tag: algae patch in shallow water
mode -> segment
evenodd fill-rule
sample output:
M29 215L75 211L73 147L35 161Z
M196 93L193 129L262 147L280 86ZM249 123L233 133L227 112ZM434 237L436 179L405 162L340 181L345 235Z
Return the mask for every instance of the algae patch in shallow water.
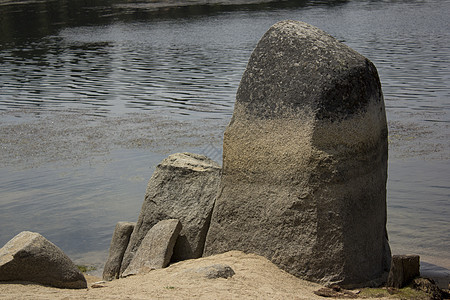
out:
M77 267L82 273L86 273L88 272L97 270L97 267L93 266L81 265L77 265Z
M47 163L78 164L84 161L102 161L113 149L148 149L153 152L164 154L169 154L185 148L210 148L217 149L214 159L220 160L223 133L228 122L226 118L210 119L175 118L158 112L132 113L107 117L92 115L85 109L59 110L54 109L37 114L24 110L9 111L0 113L0 136L1 146L0 167L13 166L20 169L39 166ZM427 159L450 159L450 140L442 132L440 137L429 128L425 127L413 122L409 123L394 121L388 123L389 127L390 158L404 158L419 157Z
M52 110L37 116L24 111L3 112L1 117L8 116L8 122L0 121L0 136L2 152L0 159L0 166L12 166L20 168L36 167L43 164L57 162L75 164L88 160L100 160L110 153L113 149L149 149L153 152L167 154L185 148L214 146L220 150L222 135L227 121L220 119L186 120L171 118L156 112L142 113L131 113L119 116L102 117L89 115L89 111L81 110ZM21 120L16 122L9 122L12 115Z

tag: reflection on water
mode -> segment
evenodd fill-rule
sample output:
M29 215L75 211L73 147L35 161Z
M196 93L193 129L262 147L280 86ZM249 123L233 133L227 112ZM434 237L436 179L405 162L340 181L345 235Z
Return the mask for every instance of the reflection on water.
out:
M450 27L447 17L450 1L288 1L283 4L239 6L200 6L168 9L164 16L158 8L141 5L125 5L119 1L35 1L26 5L0 5L0 122L2 145L0 176L0 245L22 229L38 230L73 256L82 257L94 251L105 254L116 220L132 221L137 218L146 184L155 164L171 152L190 150L202 153L221 148L221 133L232 114L235 92L251 51L264 32L274 23L283 19L301 20L322 28L372 60L379 70L386 102L390 133L390 156L388 194L389 233L394 252L414 252L426 257L428 261L450 268L448 228L450 224L448 175L449 171Z
M226 114L231 113L235 89L239 81L241 71L245 65L250 48L244 39L235 49L224 51L225 43L210 44L211 36L204 36L201 23L197 28L199 32L185 36L186 30L184 24L161 28L143 24L122 25L108 27L67 29L60 32L59 36L46 39L43 45L25 44L19 49L7 49L2 52L2 93L0 97L0 109L44 106L49 107L75 104L95 110L100 114L136 109L151 109L155 106L174 109L179 109L179 113L187 114L191 111ZM232 40L224 41L232 44Z

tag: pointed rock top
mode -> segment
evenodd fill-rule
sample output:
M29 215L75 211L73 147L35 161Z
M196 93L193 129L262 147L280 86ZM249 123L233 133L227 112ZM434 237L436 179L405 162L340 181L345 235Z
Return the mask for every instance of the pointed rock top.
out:
M260 119L303 119L313 116L317 119L335 121L349 118L361 111L365 111L370 102L381 102L381 86L375 66L368 59L320 29L303 22L287 20L276 23L262 37L251 56L237 92L235 111L233 118Z

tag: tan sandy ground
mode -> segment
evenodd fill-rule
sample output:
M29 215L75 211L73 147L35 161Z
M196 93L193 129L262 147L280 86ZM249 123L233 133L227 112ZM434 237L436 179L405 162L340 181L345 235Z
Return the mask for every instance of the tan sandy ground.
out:
M325 299L312 293L323 286L299 279L281 270L265 258L251 254L247 254L237 251L232 251L223 254L199 259L180 262L172 265L165 269L151 271L147 274L134 276L105 283L102 288L92 288L92 280L98 280L88 276L89 288L80 290L60 289L33 284L15 283L0 283L0 299L135 299ZM207 279L194 271L199 268L214 264L225 264L231 266L235 272L234 276L230 278Z

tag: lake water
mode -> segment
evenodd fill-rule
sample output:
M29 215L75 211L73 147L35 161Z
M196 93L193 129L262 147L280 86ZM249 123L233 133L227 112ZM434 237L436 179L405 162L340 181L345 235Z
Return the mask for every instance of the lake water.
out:
M141 207L147 182L157 163L171 153L189 151L208 155L217 161L221 160L222 134L232 114L236 90L250 54L263 33L277 21L288 19L304 21L323 29L373 61L378 68L385 97L389 127L390 151L388 188L388 230L393 253L412 253L421 255L424 268L449 275L450 263L450 162L449 108L450 104L450 1L288 1L280 5L198 6L160 11L148 5L116 1L36 1L8 4L0 1L0 246L22 230L38 231L56 244L78 263L102 266L106 258L113 229L117 221L136 221Z

